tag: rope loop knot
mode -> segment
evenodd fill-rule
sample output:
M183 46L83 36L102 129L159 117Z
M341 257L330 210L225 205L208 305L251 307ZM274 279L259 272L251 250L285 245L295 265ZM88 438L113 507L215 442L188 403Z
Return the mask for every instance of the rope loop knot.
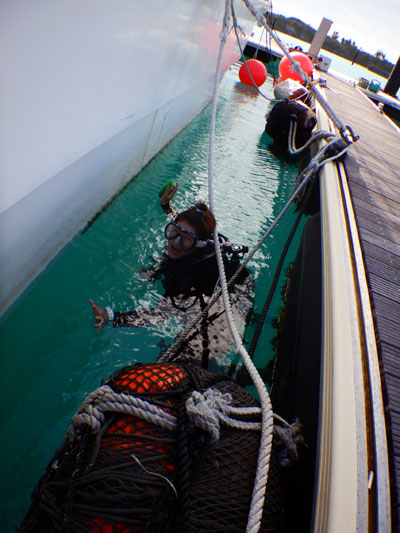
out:
M195 426L199 427L211 434L212 441L218 441L220 437L220 427L221 423L233 428L245 430L261 430L261 422L249 422L233 418L229 415L260 415L261 411L259 407L234 407L231 405L232 397L229 393L223 393L214 388L209 388L203 394L196 390L190 395L186 402L186 410L189 418Z
M73 417L72 423L68 431L68 434L71 440L76 436L76 432L79 427L84 424L90 426L93 434L98 433L105 421L105 412L111 412L125 414L139 417L141 419L159 426L173 432L176 428L176 417L170 414L160 407L140 398L128 394L120 393L116 393L109 385L103 385L89 394Z

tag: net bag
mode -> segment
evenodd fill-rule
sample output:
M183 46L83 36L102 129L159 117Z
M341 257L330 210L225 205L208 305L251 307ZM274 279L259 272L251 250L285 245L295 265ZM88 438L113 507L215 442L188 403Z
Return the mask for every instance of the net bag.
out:
M62 445L46 468L32 494L32 505L17 530L25 532L90 532L94 533L167 532L245 532L257 463L260 430L253 429L239 429L209 417L201 417L199 399L228 400L232 407L258 406L257 401L230 378L181 364L155 363L130 366L117 371L100 387L88 396L75 415ZM280 471L273 445L261 531L280 531L283 513ZM255 414L235 417L254 426L259 422L260 416Z

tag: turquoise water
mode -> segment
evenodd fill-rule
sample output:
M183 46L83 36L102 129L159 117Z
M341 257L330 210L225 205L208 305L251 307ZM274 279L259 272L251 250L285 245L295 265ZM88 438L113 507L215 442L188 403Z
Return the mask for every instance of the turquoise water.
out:
M159 205L158 192L167 179L174 178L179 182L179 191L173 202L178 209L185 209L201 198L208 203L207 168L210 107L208 107L156 158L136 178L94 222L66 248L2 320L0 329L2 410L0 434L2 484L0 511L1 532L8 532L22 519L28 508L30 495L42 471L60 444L73 414L86 396L117 368L139 361L154 361L160 352L159 342L171 343L181 326L173 317L165 323L149 329L115 329L106 326L98 335L93 327L93 314L88 302L89 297L102 306L110 305L119 310L155 305L162 292L160 282L150 283L141 279L137 270L152 264L152 258L159 259L164 246L163 232L165 217ZM237 64L223 77L218 104L215 158L215 204L219 230L237 244L255 245L284 205L293 187L298 168L298 160L277 158L270 149L271 139L263 132L268 102L253 90L239 84ZM293 208L249 265L256 282L254 313L261 312L282 249L295 218ZM280 283L255 355L256 364L264 368L273 355L270 340L275 333L270 323L280 307ZM248 348L255 324L249 324L244 337ZM272 82L268 79L262 88L265 94L272 95ZM299 233L286 263L295 257Z

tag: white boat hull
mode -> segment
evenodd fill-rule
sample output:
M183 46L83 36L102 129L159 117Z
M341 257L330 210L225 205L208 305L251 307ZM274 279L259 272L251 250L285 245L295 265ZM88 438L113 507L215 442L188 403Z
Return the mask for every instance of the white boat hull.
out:
M115 194L120 190L209 102L212 95L224 6L223 0L182 0L156 1L148 7L141 2L94 0L63 2L44 0L39 4L21 0L10 0L0 5L0 42L2 51L1 150L0 245L0 313L4 312L56 255ZM240 57L232 34L226 46L223 64L224 70ZM240 1L236 9L246 30L251 31L253 21Z

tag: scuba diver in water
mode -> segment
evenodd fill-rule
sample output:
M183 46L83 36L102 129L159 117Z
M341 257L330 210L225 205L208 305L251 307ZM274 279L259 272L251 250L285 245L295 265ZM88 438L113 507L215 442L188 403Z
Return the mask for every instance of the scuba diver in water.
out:
M175 185L167 188L161 198L161 205L170 220L166 226L164 232L167 242L167 249L160 264L153 267L144 273L147 279L161 278L165 292L155 308L147 309L140 309L124 312L113 311L110 307L104 309L90 300L95 319L94 327L99 331L108 322L112 322L114 327L144 327L153 326L173 316L180 316L184 322L190 320L206 307L219 282L219 271L214 247L213 232L216 226L215 217L206 204L199 202L194 206L180 213L169 203L179 187ZM222 298L221 296L211 307L205 317L196 324L179 350L176 358L209 369L208 361L212 362L213 370L229 365L230 361L225 355L233 343ZM230 290L230 297L232 310L239 333L243 334L246 317L252 306L253 279L248 270L244 268ZM232 245L224 236L219 235L220 243L227 281L240 267L240 259L248 249L244 247Z

